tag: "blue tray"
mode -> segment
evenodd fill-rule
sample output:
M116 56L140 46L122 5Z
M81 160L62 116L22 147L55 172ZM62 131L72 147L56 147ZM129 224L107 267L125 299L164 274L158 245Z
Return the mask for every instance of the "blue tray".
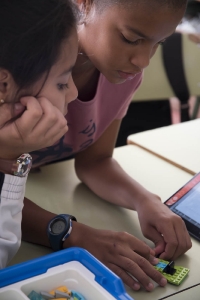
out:
M126 292L123 283L121 279L110 270L87 251L81 248L75 247L63 250L44 256L8 267L4 269L0 270L0 287L4 287L14 283L19 282L32 277L46 273L48 269L68 262L75 261L79 262L95 275L95 281L100 285L116 299L123 300L134 300Z

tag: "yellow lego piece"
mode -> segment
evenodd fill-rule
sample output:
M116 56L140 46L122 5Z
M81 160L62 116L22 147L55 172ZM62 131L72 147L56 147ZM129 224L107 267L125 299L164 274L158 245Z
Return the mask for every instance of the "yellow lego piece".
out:
M66 298L54 298L51 300L69 300Z
M66 286L61 286L57 288L54 290L59 290L59 291L69 294L67 295L71 295L71 293Z
M70 297L71 295L71 293L66 286L62 286L55 288L55 289L50 291L49 294L53 295L54 296L55 296L55 292L56 290L60 291L64 293L67 293ZM56 298L54 299L60 300L64 300L67 298Z
M56 291L52 290L48 293L50 294L54 296L55 296L55 292Z

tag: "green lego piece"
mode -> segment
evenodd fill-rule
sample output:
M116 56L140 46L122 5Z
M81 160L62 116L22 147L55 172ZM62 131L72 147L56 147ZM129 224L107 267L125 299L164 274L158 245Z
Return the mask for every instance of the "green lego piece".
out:
M166 273L166 270L168 266L170 266L171 263L167 261L160 259L158 264L154 266L155 268L156 269L166 278L169 283L176 285L180 285L185 278L188 275L189 271L189 270L190 269L179 266L175 266L171 267L170 272Z

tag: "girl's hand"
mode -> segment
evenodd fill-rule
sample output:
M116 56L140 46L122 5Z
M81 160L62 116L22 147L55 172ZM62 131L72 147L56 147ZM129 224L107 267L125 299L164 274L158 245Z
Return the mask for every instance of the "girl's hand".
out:
M158 283L161 286L165 286L167 282L165 278L153 267L153 264L157 264L159 260L154 257L154 252L144 243L133 236L125 232L117 232L106 230L98 230L77 222L73 222L73 229L69 238L65 240L64 247L76 246L81 247L87 250L119 276L124 282L127 285L134 290L139 290L141 285L148 291L153 290L154 286L151 279Z
M53 144L61 138L66 133L68 129L66 120L62 113L45 98L42 97L37 99L33 97L22 97L19 103L14 104L10 103L6 103L0 106L0 158L7 159L12 159L17 157L23 153L32 151L47 147Z
M154 242L155 246L155 254L158 255L161 259L174 260L192 247L192 243L184 222L179 216L174 213L166 206L160 201L159 197L151 193L149 199L142 199L137 205L137 210L140 223L142 231L145 237L149 239Z

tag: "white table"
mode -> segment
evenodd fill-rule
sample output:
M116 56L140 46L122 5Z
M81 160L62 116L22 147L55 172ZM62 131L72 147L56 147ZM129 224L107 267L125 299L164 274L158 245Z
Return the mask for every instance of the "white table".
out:
M30 174L27 185L26 196L41 206L55 213L67 213L74 214L80 222L98 228L122 231L126 231L134 235L143 240L145 240L141 233L139 224L136 212L117 207L102 200L89 190L85 185L81 184L75 174L74 167L74 159L67 161L43 167L41 173L37 174ZM135 146L125 146L114 150L114 156L121 166L133 177L151 191L160 195L163 201L169 197L193 176L147 152ZM179 288L168 284L165 288L158 287L151 293L147 293L146 291L134 292L127 288L128 293L136 300L156 300L193 285L200 281L200 272L199 243L193 239L193 248L175 262L177 265L181 265L192 269L188 277ZM12 262L12 264L40 256L52 252L47 248L27 243L22 243L20 250ZM149 245L152 243L146 240Z
M200 298L200 285L192 287L191 288L182 292L175 294L170 297L164 298L161 299L165 300L163 299L174 300L184 300L182 299L187 300L185 299L192 300L199 300Z
M172 125L131 135L128 138L128 143L136 145L150 152L193 175L200 172L200 118L195 120L186 122Z

